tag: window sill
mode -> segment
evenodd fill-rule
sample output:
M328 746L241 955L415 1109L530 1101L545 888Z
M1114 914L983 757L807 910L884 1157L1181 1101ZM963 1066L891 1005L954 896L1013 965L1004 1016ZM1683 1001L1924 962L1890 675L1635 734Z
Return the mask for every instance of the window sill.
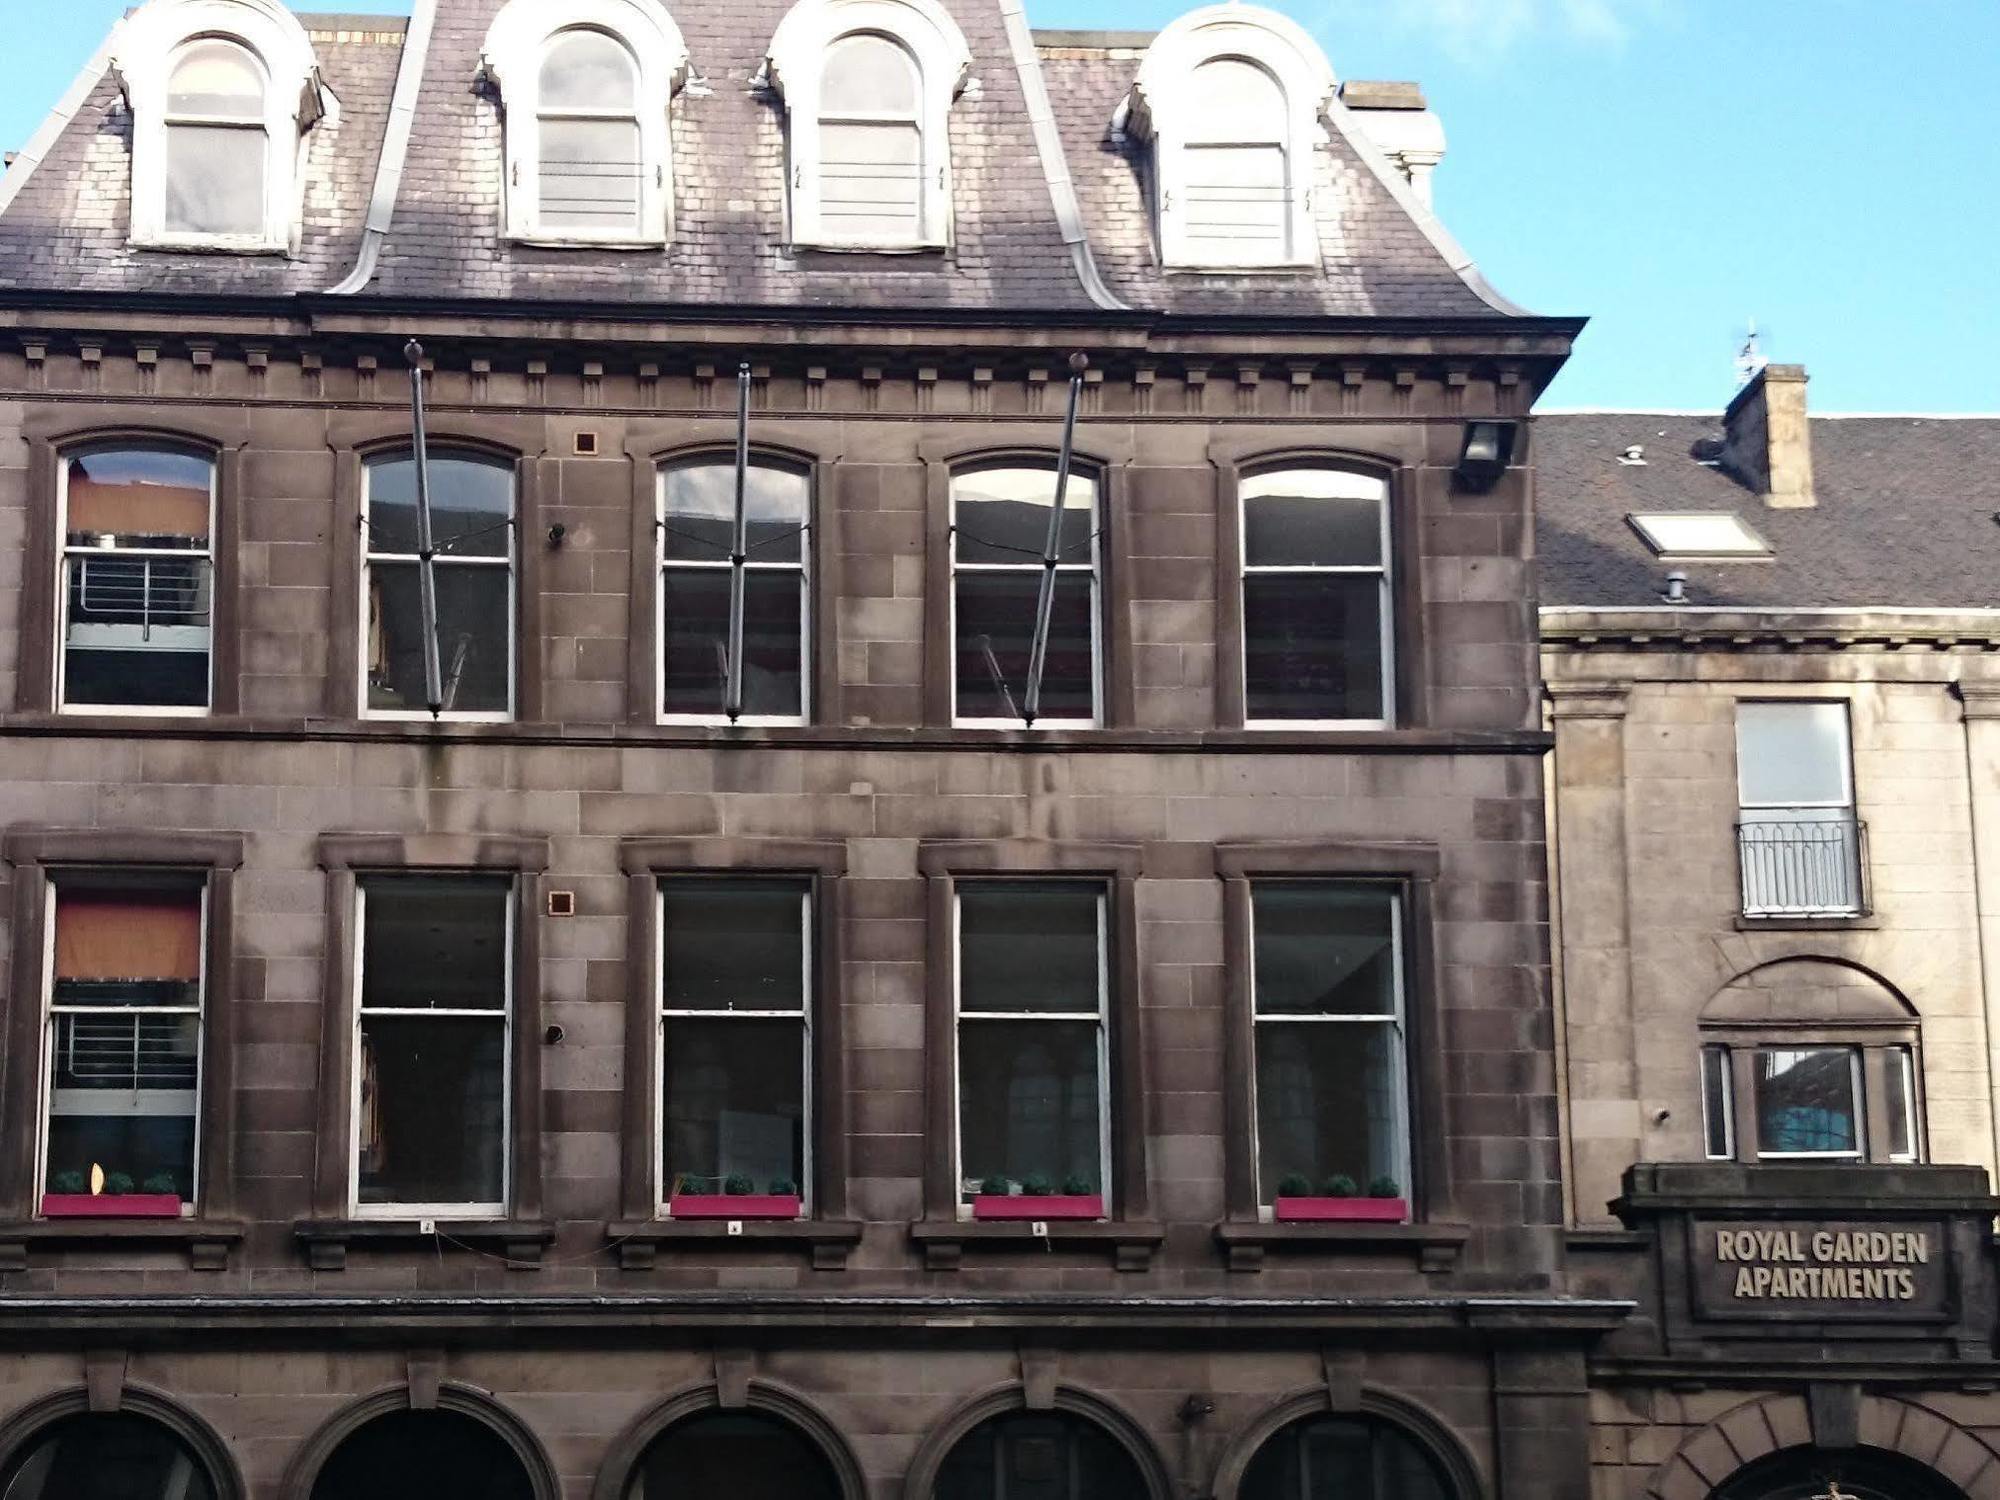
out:
M544 1250L555 1238L555 1225L547 1221L429 1219L432 1228L428 1232L417 1218L402 1219L331 1219L298 1221L294 1227L295 1237L305 1249L309 1266L314 1270L343 1271L349 1247L388 1248L434 1243L502 1255L512 1270L538 1269Z
M1161 1225L1150 1222L1055 1220L925 1220L910 1225L910 1240L923 1250L926 1270L957 1271L967 1246L996 1251L1109 1248L1119 1271L1135 1272L1147 1270L1165 1235Z
M650 1270L661 1248L698 1246L705 1250L728 1246L802 1248L809 1252L814 1270L843 1270L849 1254L862 1237L862 1224L849 1220L771 1219L665 1219L615 1222L608 1227L607 1240L618 1252L621 1270Z
M1412 1256L1421 1272L1436 1273L1452 1271L1470 1234L1469 1226L1450 1224L1398 1224L1355 1221L1289 1222L1285 1223L1230 1221L1216 1225L1215 1237L1226 1253L1231 1271L1260 1272L1267 1253L1374 1254Z
M1790 915L1753 916L1739 913L1734 920L1735 929L1743 932L1766 931L1865 931L1880 930L1880 917L1873 913L1822 916Z
M29 1245L60 1249L83 1246L115 1246L153 1248L185 1248L192 1270L217 1271L226 1269L230 1252L245 1236L244 1226L238 1222L187 1218L118 1219L81 1217L34 1220L0 1224L0 1272L25 1270Z
M231 255L257 255L289 258L290 248L286 242L257 237L204 236L194 235L133 235L128 242L131 249L142 251Z
M525 231L507 235L508 243L524 247L561 250L599 250L654 251L665 249L668 243L665 235L621 235L583 236Z

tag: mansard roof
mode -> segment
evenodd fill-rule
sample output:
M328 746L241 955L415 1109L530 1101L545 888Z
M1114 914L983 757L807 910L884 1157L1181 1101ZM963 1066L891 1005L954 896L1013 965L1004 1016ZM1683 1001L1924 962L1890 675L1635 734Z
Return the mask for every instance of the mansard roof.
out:
M969 79L949 113L954 223L950 249L901 255L798 249L786 236L784 106L765 73L766 52L792 0L665 1L688 44L689 76L673 104L673 233L665 248L554 248L511 242L502 231L502 110L482 72L481 46L504 0L415 0L418 20L302 15L338 112L306 133L305 203L294 254L224 255L135 249L129 245L131 118L106 49L0 187L0 291L278 297L339 289L360 299L836 311L851 309L1092 315L1118 311L1207 317L1500 319L1520 312L1494 294L1335 102L1313 189L1322 263L1314 270L1231 275L1162 273L1154 248L1142 147L1115 124L1144 50L1101 36L1054 35L1040 47L1000 0L939 0L971 48ZM397 152L389 124L398 87L413 106L407 151Z

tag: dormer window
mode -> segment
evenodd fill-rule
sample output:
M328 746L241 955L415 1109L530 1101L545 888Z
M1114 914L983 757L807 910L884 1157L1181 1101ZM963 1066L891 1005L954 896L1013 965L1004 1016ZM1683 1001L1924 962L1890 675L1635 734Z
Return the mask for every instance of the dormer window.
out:
M487 33L484 54L486 76L501 94L505 133L504 228L512 240L553 245L655 246L666 243L671 230L670 102L687 74L688 54L679 30L656 0L577 0L557 14L539 0L510 0Z
M803 0L780 25L771 45L766 74L785 99L788 121L788 176L791 237L796 244L818 248L899 251L940 247L950 242L951 216L948 112L965 80L970 51L956 25L934 0Z
M1247 270L1312 266L1319 257L1311 198L1314 152L1325 137L1321 114L1335 87L1331 69L1316 44L1295 22L1259 8L1227 4L1196 11L1164 30L1149 48L1125 111L1125 128L1153 144L1152 185L1161 260L1169 269Z
M133 111L131 238L143 247L276 252L293 248L299 228L301 135L337 106L320 83L310 41L294 16L275 0L150 0L122 28L116 62Z

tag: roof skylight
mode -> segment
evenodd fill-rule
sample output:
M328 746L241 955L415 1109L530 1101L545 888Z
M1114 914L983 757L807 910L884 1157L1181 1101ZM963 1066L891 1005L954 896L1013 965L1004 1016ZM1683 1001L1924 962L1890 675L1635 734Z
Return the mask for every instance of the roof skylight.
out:
M1753 560L1771 557L1773 547L1736 515L1728 512L1657 512L1628 514L1628 522L1657 557L1715 560Z

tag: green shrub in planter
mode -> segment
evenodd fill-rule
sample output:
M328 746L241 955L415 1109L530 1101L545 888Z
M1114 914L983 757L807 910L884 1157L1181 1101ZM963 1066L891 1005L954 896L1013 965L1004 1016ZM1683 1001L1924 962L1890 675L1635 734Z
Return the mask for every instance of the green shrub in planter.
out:
M1402 1196L1400 1185L1394 1178L1384 1175L1372 1179L1368 1185L1367 1196L1371 1198L1384 1199L1398 1198Z
M1062 1191L1065 1195L1078 1196L1087 1196L1095 1193L1096 1189L1092 1180L1080 1174L1072 1174L1063 1181Z
M985 1178L980 1182L979 1191L982 1195L994 1196L1008 1196L1012 1194L1014 1185L1010 1179L1003 1175L995 1174Z
M178 1195L176 1181L171 1173L161 1172L147 1176L142 1185L142 1189L146 1194L165 1195Z
M1024 1178L1021 1185L1021 1191L1024 1196L1041 1197L1051 1196L1055 1190L1052 1181L1046 1174L1034 1173Z
M1337 1174L1328 1178L1323 1185L1323 1194L1328 1197L1341 1198L1351 1198L1359 1195L1359 1188L1354 1178L1344 1174Z
M51 1177L49 1190L55 1194L78 1195L88 1192L87 1176L83 1171L71 1169L57 1172Z
M1285 1197L1301 1197L1312 1196L1314 1192L1313 1186L1309 1178L1303 1174L1294 1172L1284 1175L1280 1180L1277 1187L1277 1195Z
M790 1178L780 1178L772 1179L769 1188L770 1194L777 1196L794 1196L798 1194L798 1187Z
M106 1175L104 1186L105 1194L113 1196L129 1195L134 1192L135 1184L133 1177L126 1172L113 1172Z
M724 1182L723 1191L727 1196L748 1196L755 1192L754 1180L746 1174L737 1173L728 1175Z

